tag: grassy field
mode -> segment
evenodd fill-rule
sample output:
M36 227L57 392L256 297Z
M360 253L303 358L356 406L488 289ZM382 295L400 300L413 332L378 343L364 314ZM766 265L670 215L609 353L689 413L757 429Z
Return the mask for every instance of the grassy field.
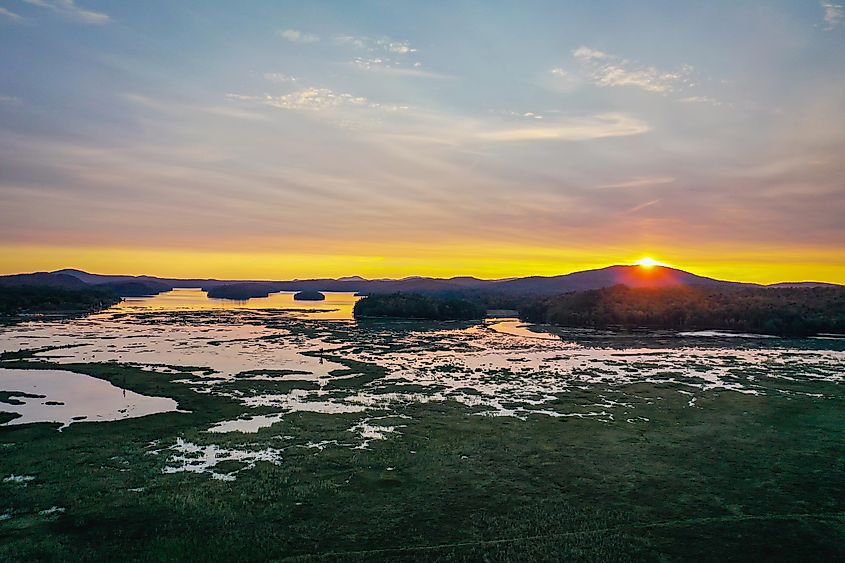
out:
M98 377L143 394L173 397L187 413L171 413L107 423L76 423L60 432L51 424L0 428L0 561L53 560L168 560L519 561L842 560L845 556L845 408L840 385L822 381L790 383L794 392L757 396L722 390L700 394L694 409L670 384L636 384L618 388L595 386L560 396L560 402L594 401L596 393L634 400L640 423L532 415L525 419L473 415L475 409L452 401L406 404L378 423L400 427L385 440L363 441L349 430L362 414L291 413L278 423L253 434L205 432L215 422L236 417L247 410L240 402L217 394L199 393L177 380L196 377L186 373L160 374L115 364L53 364L7 355L0 366L67 369ZM281 451L279 463L260 461L244 471L245 461L224 460L214 470L236 476L231 482L213 478L209 473L162 472L171 465L177 439L202 447L210 444L245 452ZM343 385L363 385L380 373L376 366L348 361ZM280 393L298 386L289 382L263 381ZM823 400L802 391L823 392Z

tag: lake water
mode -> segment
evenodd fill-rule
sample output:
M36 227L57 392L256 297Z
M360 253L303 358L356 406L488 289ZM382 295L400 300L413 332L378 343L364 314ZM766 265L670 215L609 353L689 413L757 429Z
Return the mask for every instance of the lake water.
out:
M129 297L108 311L115 312L138 313L157 311L209 311L232 310L283 310L299 316L316 319L351 320L354 304L360 298L349 292L322 292L326 299L322 301L297 301L293 299L296 292L280 292L271 294L264 298L257 298L241 301L226 299L209 299L205 292L198 288L180 288L151 297Z
M449 401L464 405L474 415L523 418L534 416L594 418L598 421L625 420L638 425L637 404L668 389L683 396L692 409L700 395L714 390L751 395L778 393L817 393L824 398L825 389L812 390L812 382L841 382L845 374L845 345L842 341L786 340L748 335L738 338L718 332L690 333L648 332L622 334L590 331L568 331L528 325L515 319L491 319L484 322L354 321L350 313L357 298L347 293L327 293L323 302L296 302L288 292L242 302L208 299L201 290L179 289L153 297L129 299L105 311L84 318L26 323L0 328L0 352L39 349L31 361L48 360L57 364L115 362L157 373L185 373L184 383L199 392L230 396L243 404L247 412L234 420L221 420L205 429L214 432L254 432L278 422L291 412L359 413L355 431L363 438L388 439L395 426L373 422L396 414L406 404ZM26 370L9 372L0 379L0 390L32 392L49 398L26 401L26 408L0 403L0 410L25 414L9 424L51 420L66 424L76 416L87 416L87 420L107 420L173 410L175 405L128 393L95 379ZM268 381L309 382L309 386L284 392L260 391ZM379 375L362 379L350 370L349 360L380 369ZM227 382L254 382L256 393L233 392ZM61 408L40 404L55 397L66 405ZM811 385L797 388L795 382Z

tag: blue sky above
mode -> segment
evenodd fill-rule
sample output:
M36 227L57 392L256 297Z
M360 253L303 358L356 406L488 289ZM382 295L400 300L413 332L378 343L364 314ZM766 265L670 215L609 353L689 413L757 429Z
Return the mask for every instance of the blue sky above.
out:
M115 2L79 0L0 0L0 241L7 245L252 250L280 254L368 251L382 254L405 247L434 255L451 247L511 245L531 249L557 248L556 260L591 251L613 257L632 245L673 254L770 256L779 248L785 257L815 252L824 260L842 260L845 237L845 17L837 2L292 2Z

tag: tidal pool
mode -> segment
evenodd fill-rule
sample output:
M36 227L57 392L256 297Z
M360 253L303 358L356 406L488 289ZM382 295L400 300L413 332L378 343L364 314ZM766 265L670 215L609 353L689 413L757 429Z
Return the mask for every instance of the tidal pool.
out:
M82 374L57 370L29 370L0 368L0 390L6 393L5 400L0 396L0 411L19 415L3 425L16 425L41 422L60 423L64 428L75 422L88 421L103 422L138 417L179 410L175 400L168 398L144 396L115 386L106 381Z

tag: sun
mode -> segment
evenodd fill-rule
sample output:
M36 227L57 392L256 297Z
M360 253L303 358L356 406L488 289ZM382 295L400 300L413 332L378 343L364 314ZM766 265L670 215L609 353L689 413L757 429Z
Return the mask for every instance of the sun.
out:
M650 257L644 257L639 260L635 262L635 264L644 268L651 268L658 265L662 265L660 263Z

